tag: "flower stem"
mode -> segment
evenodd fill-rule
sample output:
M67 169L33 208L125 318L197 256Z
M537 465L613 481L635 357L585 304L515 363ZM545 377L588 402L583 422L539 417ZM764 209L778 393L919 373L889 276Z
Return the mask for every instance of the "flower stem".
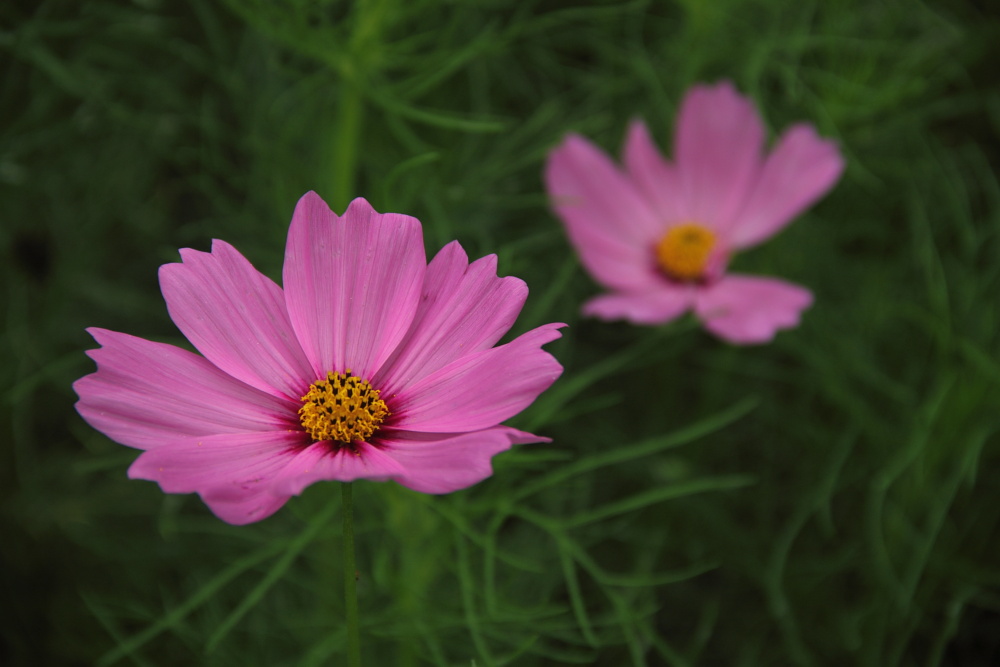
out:
M353 6L351 19L352 25L347 51L347 56L340 68L341 86L337 111L337 124L334 135L335 145L333 164L333 201L335 210L342 212L356 195L359 145L361 139L365 108L365 94L362 89L362 82L376 81L380 58L380 41L382 25L390 8L390 0L359 0Z
M352 483L343 483L342 488L343 512L343 535L344 539L343 552L345 595L345 606L347 621L348 655L348 664L352 667L361 667L361 660L359 626L359 616L357 596L357 585L353 525L353 510Z
M355 196L355 179L357 164L358 144L361 131L361 122L363 103L361 91L353 81L343 81L338 109L338 123L336 133L336 149L333 173L333 198L335 210L343 212L349 203Z

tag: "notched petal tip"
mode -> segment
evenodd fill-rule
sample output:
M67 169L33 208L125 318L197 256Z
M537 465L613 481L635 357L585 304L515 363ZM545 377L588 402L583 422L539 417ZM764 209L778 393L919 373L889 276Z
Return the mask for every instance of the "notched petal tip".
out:
M325 200L313 190L309 190L299 198L297 205L305 204L319 206L327 206Z
M344 216L359 215L367 216L374 215L382 215L363 197L356 197L350 202L345 211Z
M328 223L337 219L336 215L322 198L315 191L309 191L299 199L293 211L292 222L289 232L291 234L292 230L303 223L318 224Z

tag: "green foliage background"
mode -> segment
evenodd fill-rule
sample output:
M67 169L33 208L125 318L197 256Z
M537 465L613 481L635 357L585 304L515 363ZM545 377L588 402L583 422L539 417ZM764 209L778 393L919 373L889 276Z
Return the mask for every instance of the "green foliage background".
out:
M73 411L72 381L92 370L84 326L99 326L184 345L157 293L156 268L186 246L207 250L211 238L228 239L268 275L279 276L287 223L297 197L314 188L339 211L355 196L422 219L429 254L457 237L473 257L496 252L502 274L522 276L533 291L514 333L554 320L571 325L550 349L567 367L563 379L513 423L554 439L497 456L493 478L449 497L422 496L392 484L355 484L363 653L369 665L984 665L1000 663L1000 490L998 468L1000 152L1000 20L994 4L969 0L700 0L568 3L551 0L177 1L47 0L0 4L0 240L3 305L0 474L0 663L13 665L338 664L344 650L337 484L316 484L264 523L236 529L215 519L195 496L164 496L154 484L124 478L134 453L89 428ZM548 210L540 176L545 153L572 129L616 153L629 118L643 116L665 148L682 92L692 83L729 78L756 101L773 132L802 119L839 141L849 166L836 190L773 241L735 259L740 271L782 276L814 289L817 301L800 326L763 347L733 348L710 337L688 320L656 330L580 319L578 305L595 291Z

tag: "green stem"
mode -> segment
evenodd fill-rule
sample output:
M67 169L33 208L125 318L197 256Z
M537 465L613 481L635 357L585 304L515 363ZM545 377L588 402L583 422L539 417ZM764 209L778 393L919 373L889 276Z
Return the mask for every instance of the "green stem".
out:
M341 87L336 119L333 171L333 201L335 210L342 212L357 194L356 190L359 144L362 132L365 103L361 82L370 82L376 80L375 71L378 67L380 30L388 8L387 0L359 0L354 6L352 13L352 27L346 60L340 69Z
M343 529L344 545L343 549L345 596L345 606L347 621L348 651L348 664L352 667L361 667L361 660L359 626L359 616L357 596L357 585L353 525L353 510L352 483L343 483L342 488L343 512Z
M350 202L357 194L355 190L355 181L359 140L361 133L361 121L363 105L362 95L357 85L352 80L343 80L341 87L341 93L338 107L333 176L333 194L334 210L342 213Z

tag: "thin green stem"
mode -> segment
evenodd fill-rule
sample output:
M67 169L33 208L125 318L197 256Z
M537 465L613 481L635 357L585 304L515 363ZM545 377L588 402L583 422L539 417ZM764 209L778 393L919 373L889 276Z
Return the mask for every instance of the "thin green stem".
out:
M342 212L356 195L355 184L357 165L358 144L361 133L361 120L363 104L361 91L353 81L343 80L338 109L338 124L336 130L336 150L334 158L333 181L333 195L334 209Z
M353 23L346 64L341 68L341 86L334 139L333 175L332 173L334 210L343 211L356 195L359 144L362 132L365 102L361 82L375 80L374 71L378 69L380 32L389 4L384 0L363 0L355 4L353 12Z
M357 594L353 524L353 510L352 483L344 483L342 487L343 513L343 532L344 542L343 551L345 594L345 606L347 621L348 653L348 664L352 667L361 667L361 659L359 625L359 616Z

